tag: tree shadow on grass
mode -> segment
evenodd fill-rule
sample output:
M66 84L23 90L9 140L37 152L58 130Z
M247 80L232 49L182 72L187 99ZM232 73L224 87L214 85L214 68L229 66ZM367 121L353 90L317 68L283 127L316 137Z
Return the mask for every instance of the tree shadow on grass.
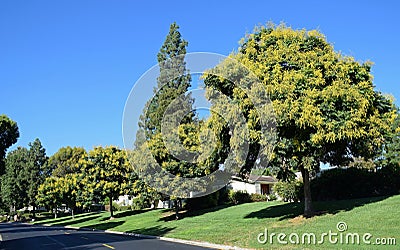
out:
M130 211L132 210L126 211L125 211L117 213L114 214L114 218L121 218L129 216L143 213L148 212L152 211L151 210L147 210L143 209L145 210L136 210ZM101 221L106 221L110 219L110 217L105 217L100 220Z
M216 207L206 209L196 210L188 210L180 211L179 214L179 219L185 218L188 217L193 217L200 216L207 213L213 212L233 206L234 205L228 204L224 204L226 205L220 205ZM157 221L164 221L164 222L176 220L175 210L172 209L164 211L169 215L164 216Z
M58 226L64 226L74 224L76 224L90 220L98 218L102 216L102 214L94 214L96 215L91 215L87 216L77 219L78 218L73 219L69 218L71 220L67 220L59 222L54 223L51 225Z
M121 218L125 217L139 214L151 211L151 210L147 209L149 210L144 209L142 210L132 210L126 211L115 213L113 217L116 218ZM105 221L109 220L109 217L104 217L106 218L103 218L99 221Z
M107 230L119 226L126 222L124 221L114 221L110 220L107 222L101 222L93 224L84 227L87 228L102 230Z
M147 209L143 209L141 210L130 210L117 213L114 216L115 218L119 218L129 216L143 213L148 212L153 210Z
M175 229L177 227L167 227L158 225L158 226L149 227L143 228L139 228L127 231L125 232L130 233L135 233L147 235L159 236L163 236L167 233Z
M53 214L51 214L51 218L41 219L41 218L37 220L32 224L37 224L46 223L42 221L50 219L52 220L47 223L56 223L57 223L72 219L72 216L67 214L62 216L55 219ZM89 213L79 214L75 215L75 219L81 217L87 216L95 214L100 214L97 212L91 212Z
M342 211L349 211L357 207L363 206L367 204L377 202L388 198L386 195L381 197L375 197L359 199L347 200L332 201L320 202L313 202L313 207L316 212L316 216L326 214L335 214ZM258 211L252 212L245 216L244 218L275 218L279 217L279 221L287 219L294 218L303 214L304 210L304 203L286 203L280 205L270 206L265 208Z

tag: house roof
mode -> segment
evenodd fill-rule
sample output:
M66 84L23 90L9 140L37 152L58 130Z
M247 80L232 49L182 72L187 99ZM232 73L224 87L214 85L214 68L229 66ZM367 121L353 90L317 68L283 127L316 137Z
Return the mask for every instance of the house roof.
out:
M238 176L234 176L231 178L237 180L252 183L259 182L263 182L274 183L278 181L273 177L271 176L262 176L250 174L251 175L247 176L249 177L244 179Z
M249 179L250 181L257 182L277 182L275 178L271 176L261 176L250 174Z

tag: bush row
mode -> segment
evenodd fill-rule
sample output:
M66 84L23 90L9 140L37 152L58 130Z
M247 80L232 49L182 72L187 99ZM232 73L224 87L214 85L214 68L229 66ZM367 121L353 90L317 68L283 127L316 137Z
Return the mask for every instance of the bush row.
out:
M352 168L346 169L333 169L322 172L320 176L311 181L311 185L312 199L317 201L349 199L391 195L398 194L400 191L400 170L397 168L386 167L374 172L363 169Z

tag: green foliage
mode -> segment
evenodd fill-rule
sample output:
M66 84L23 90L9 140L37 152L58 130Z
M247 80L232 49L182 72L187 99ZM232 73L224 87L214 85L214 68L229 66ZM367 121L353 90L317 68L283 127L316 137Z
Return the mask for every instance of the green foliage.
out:
M141 121L139 126L144 129L147 139L151 139L153 135L157 134L161 132L161 122L169 104L179 96L185 93L190 86L191 77L186 71L185 55L188 42L183 39L179 31L179 26L175 23L171 24L169 32L157 56L160 69L160 75L158 78L158 87L155 91L156 94L154 98L148 102L145 109L146 113L141 116Z
M398 113L395 121L392 126L392 130L390 134L389 133L389 138L385 144L385 151L384 158L382 162L383 166L389 166L394 167L400 169L400 114Z
M236 205L239 204L246 203L251 201L251 197L250 196L247 192L248 191L240 191L242 190L236 191L230 190L229 194L228 198L229 197L230 202Z
M167 36L157 56L160 68L160 74L157 80L157 87L154 91L155 96L147 102L139 123L139 128L136 138L134 151L130 155L135 171L143 182L147 184L156 184L158 192L171 195L171 198L188 197L187 190L202 192L206 190L199 185L184 183L182 177L189 178L206 176L218 168L218 162L207 159L197 159L196 153L201 154L205 149L200 147L201 127L205 124L196 117L192 108L193 100L191 96L186 94L190 86L191 78L186 69L185 59L187 43L180 34L178 25L173 23ZM183 160L178 155L186 156L197 161L196 163Z
M151 205L150 200L142 196L138 196L133 199L132 207L131 205L132 210L141 210L147 208L149 208Z
M4 159L6 155L6 150L12 145L17 142L18 136L19 138L19 132L18 128L17 123L9 118L5 115L0 115L0 174L1 176L4 172Z
M269 200L267 195L260 194L254 193L250 195L250 198L252 202L260 202L267 201Z
M80 166L79 161L87 156L87 154L84 148L76 147L69 147L64 147L59 149L55 154L50 157L47 163L46 167L48 168L46 170L50 176L50 174L57 177L61 177L69 174L76 173L80 172Z
M134 199L134 203L137 202L132 206L136 209L148 208L149 207L153 204L155 207L157 204L159 199L164 198L161 194L159 194L156 190L145 183L145 182L138 178L138 177L133 170L130 174L129 181L129 185L128 194L137 197Z
M98 194L103 201L106 197L111 201L127 191L129 176L129 163L127 157L126 151L117 148L113 146L110 146L105 148L101 147L96 147L89 152L87 159L82 161L82 183L86 186L86 190L93 195ZM111 205L111 218L113 215L113 210Z
M123 205L119 205L118 203L114 202L112 204L114 212L115 211L126 211L131 210L131 206Z
M29 153L28 164L24 165L27 167L24 170L23 176L24 180L27 185L26 190L28 199L27 204L32 205L33 207L37 207L36 196L38 193L38 187L44 180L45 176L43 176L45 165L48 159L45 152L45 148L42 145L38 137L33 143L29 143Z
M5 173L2 177L1 186L1 198L7 208L14 207L17 209L21 208L27 204L28 197L26 192L28 183L25 182L25 176L24 174L28 164L29 164L29 152L26 148L18 147L17 149L12 151L8 153L5 163Z
M33 143L29 143L29 149L20 147L15 150L10 152L7 156L5 173L2 179L2 199L9 208L16 209L31 205L35 208L37 204L36 197L39 185L44 181L43 174L44 165L46 164L47 158L45 151L39 139L36 139Z
M297 180L293 180L293 181L286 182L284 181L280 181L274 185L274 192L286 202L295 202L300 201L301 197L302 197L303 187L303 183Z
M60 182L59 182L57 177L49 177L45 179L45 180L38 188L38 192L36 197L38 204L39 204L46 207L47 209L52 210L57 208L62 202L62 195L60 191Z
M185 207L190 210L196 210L210 208L215 207L219 205L222 205L230 201L229 198L229 191L225 188L224 188L212 193L205 196L193 198L188 198L186 201Z
M74 216L74 211L80 209L91 209L92 204L108 204L122 194L138 194L138 193L149 194L151 190L145 193L143 183L139 181L137 175L129 170L129 164L126 151L111 146L106 148L100 147L96 147L87 154L84 149L67 147L61 149L51 157L47 165L49 169L53 169L52 176L46 178L46 181L40 186L37 198L44 206L53 208L63 203L67 205L72 211L72 216Z
M213 72L223 72L232 78L242 75L238 68L231 60L227 60L205 75L205 83L209 90L209 95L218 90L235 101L244 114L248 114L245 118L250 131L250 155L246 159L242 172L248 173L256 161L260 145L269 146L259 136L258 125L260 116L252 103L257 103L269 96L275 113L278 138L273 154L269 160L272 166L300 170L303 176L306 203L305 214L312 215L311 196L309 189L309 172L319 170L320 162L328 163L332 166L346 166L355 157L375 158L381 155L383 143L391 130L391 125L398 114L391 100L375 90L372 79L370 62L360 63L353 58L335 52L332 45L328 43L324 35L317 31L294 30L283 25L276 26L272 25L266 27L261 27L244 39L238 53L232 54L230 58L237 60L257 76L264 86L248 83L246 93L233 83L215 76ZM219 149L226 150L228 146L226 144ZM246 84L246 77L242 81Z
M266 197L268 197L268 201L274 201L278 199L278 198L275 194L271 193L273 194L270 194Z
M327 171L323 171L320 176L311 181L312 193L313 200L325 201L323 200L338 200L369 197L398 194L400 191L400 172L394 168L385 167L378 170L376 172L364 169L349 168L347 169L332 169Z
M373 170L376 168L376 164L373 159L367 159L367 160L363 157L357 157L352 159L354 160L347 165L350 167L352 167L362 169L366 169Z

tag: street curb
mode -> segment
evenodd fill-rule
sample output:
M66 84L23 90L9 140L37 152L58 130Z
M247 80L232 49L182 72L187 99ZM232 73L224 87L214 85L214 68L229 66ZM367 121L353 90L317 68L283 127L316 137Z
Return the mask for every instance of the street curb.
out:
M105 232L103 233L122 235L136 237L146 239L159 239L159 240L190 245L203 247L215 249L234 250L246 250L246 248L240 248L235 246L231 246L211 243L207 242L195 241L179 239L160 236L147 235L143 234L123 232L108 230L101 230L89 228L82 227L64 226L55 226L47 224L38 224L34 225L29 223L23 223L33 226L41 226L59 228L69 229L82 231L86 231Z

